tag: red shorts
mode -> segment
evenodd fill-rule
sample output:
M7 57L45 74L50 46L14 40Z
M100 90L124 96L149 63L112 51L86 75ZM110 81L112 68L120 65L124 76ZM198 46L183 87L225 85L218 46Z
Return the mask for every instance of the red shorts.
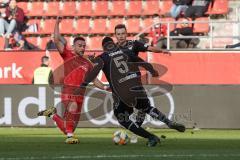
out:
M84 96L80 95L81 96L77 95L70 94L68 93L69 94L63 93L61 93L61 101L64 105L65 108L67 108L69 103L72 102L76 102L79 110L81 110L84 98Z

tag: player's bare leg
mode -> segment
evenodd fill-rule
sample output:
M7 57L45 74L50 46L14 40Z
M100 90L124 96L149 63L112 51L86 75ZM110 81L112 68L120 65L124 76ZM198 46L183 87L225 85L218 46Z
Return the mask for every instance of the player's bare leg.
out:
M70 144L78 144L79 142L79 141L76 137L75 138L73 133L77 126L77 124L80 118L80 114L79 109L80 111L78 104L75 102L69 102L65 112L64 114L64 118L60 117L56 112L56 108L54 107L50 107L47 109L39 112L38 115L39 116L44 116L52 118L56 123L59 129L66 135L67 135L67 140L66 138L65 143Z
M70 102L68 105L68 112L66 112L64 116L66 121L66 130L67 140L66 138L65 143L70 144L75 144L79 143L79 140L75 137L74 136L74 132L80 117L80 113L78 104L75 102Z

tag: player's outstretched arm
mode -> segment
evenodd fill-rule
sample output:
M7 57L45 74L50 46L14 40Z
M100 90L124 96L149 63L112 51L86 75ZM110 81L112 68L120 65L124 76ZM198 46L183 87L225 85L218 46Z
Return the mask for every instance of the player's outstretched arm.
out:
M160 53L167 54L171 55L171 54L168 50L164 50L156 46L149 46L148 49L148 51L156 53Z
M157 47L159 46L151 46L145 43L140 42L138 41L134 41L134 50L137 52L145 52L147 51L157 53L169 54L169 52L165 50L162 50L164 49Z
M60 34L59 29L60 18L58 17L57 17L55 26L54 31L54 42L60 54L62 54L64 50L64 46L67 44L62 42L64 41L61 39L63 39Z
M162 53L164 51L162 49L156 46L149 46L148 49L148 51L156 53Z
M153 77L158 77L159 76L158 71L153 68L152 64L149 63L140 58L141 57L136 56L135 59L136 65L143 67L145 69L151 73Z
M91 82L95 80L96 80L96 78L100 71L103 67L104 62L103 62L101 58L97 57L94 59L93 69L91 70L86 74L84 82L81 86L84 87L86 86Z

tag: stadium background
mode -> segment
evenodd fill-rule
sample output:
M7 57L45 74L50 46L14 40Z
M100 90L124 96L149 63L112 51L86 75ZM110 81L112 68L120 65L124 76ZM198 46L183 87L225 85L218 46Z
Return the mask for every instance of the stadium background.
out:
M235 50L225 50L225 45L237 42L240 33L239 24L238 7L239 1L217 0L209 8L206 17L197 18L194 22L194 32L205 33L200 36L201 42L197 50L172 50L170 56L153 53L141 53L141 57L147 61L152 63L161 64L169 69L160 79L171 83L174 87L173 91L166 95L159 96L153 98L154 103L163 110L169 116L185 123L189 129L195 125L201 128L239 128L239 101L238 97L240 80L239 76L240 60L239 51ZM42 49L44 49L49 38L54 26L56 17L60 15L63 19L60 26L60 30L71 45L74 36L81 35L85 37L87 41L87 54L97 53L101 53L101 40L106 35L114 36L114 26L119 23L125 23L128 29L128 35L130 39L138 38L139 33L148 32L147 28L153 24L152 15L156 13L163 14L169 11L172 4L172 0L145 0L121 1L19 1L17 6L22 7L29 18L29 23L34 23L39 25L39 32L35 33L27 32L24 33L28 40ZM0 96L1 100L0 117L0 126L55 126L44 118L37 118L35 113L49 105L56 105L59 100L59 95L47 86L35 86L31 85L32 78L34 69L40 66L40 58L45 55L45 51L1 51L0 56L0 64L1 72L0 77L1 91ZM99 107L98 121L102 121L98 126L91 118L83 117L79 126L84 127L112 127L117 125L109 116L104 124L103 120L107 117L103 105ZM56 51L51 51L50 54L52 61L51 65L53 70L62 64L62 60ZM97 93L97 100L89 98L89 110L96 109L99 100L103 102L104 95ZM169 23L169 31L171 31L175 22L173 18L167 17L160 20L164 23ZM155 84L153 79L147 75L146 78L146 84ZM164 127L162 124L150 123L152 127ZM109 113L112 107L108 101L107 110ZM3 46L3 40L1 37L0 46ZM102 81L105 82L105 78L101 77Z

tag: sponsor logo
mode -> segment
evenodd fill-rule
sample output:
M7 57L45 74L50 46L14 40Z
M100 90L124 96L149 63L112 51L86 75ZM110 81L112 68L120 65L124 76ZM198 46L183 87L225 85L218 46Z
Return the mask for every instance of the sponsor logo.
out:
M23 78L22 74L19 72L24 68L22 67L17 67L16 63L12 63L11 66L0 67L0 78L5 78L3 79L12 78L14 79L19 78Z
M23 98L19 103L18 106L12 106L12 101L13 103L14 98L10 97L5 97L4 100L4 111L2 117L0 117L0 124L10 125L14 124L13 121L13 113L12 109L16 107L17 107L17 114L19 119L21 123L27 126L41 125L45 125L46 123L46 118L44 117L35 117L33 118L28 116L27 113L27 109L31 106L32 108L32 105L36 105L38 109L38 111L43 110L46 108L46 88L44 87L39 87L38 92L38 97L27 97Z

